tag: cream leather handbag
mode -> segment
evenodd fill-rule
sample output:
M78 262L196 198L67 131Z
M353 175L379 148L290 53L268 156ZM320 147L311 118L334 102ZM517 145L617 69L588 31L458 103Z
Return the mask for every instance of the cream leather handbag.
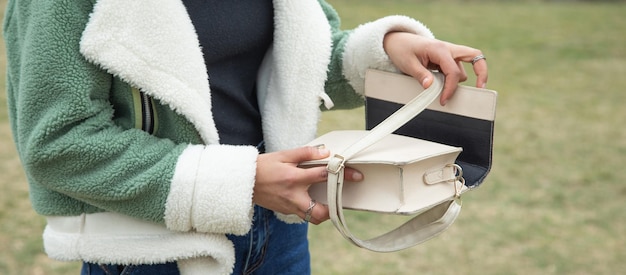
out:
M336 228L347 240L360 247L379 252L390 252L408 248L423 242L437 235L449 227L459 215L461 208L460 198L461 194L479 185L484 179L490 168L496 93L492 91L461 86L446 106L440 106L437 100L443 87L444 76L435 72L435 81L427 90L423 89L417 80L409 76L373 70L369 70L366 77L367 115L368 126L379 124L370 130L332 131L312 141L309 145L325 145L331 152L332 157L322 160L305 162L301 166L327 165L328 174L327 185L313 185L309 190L312 198L329 206L331 219ZM463 117L489 122L489 133L481 133L479 139L489 139L478 143L489 145L470 146L473 151L486 149L486 152L479 152L480 157L472 155L465 158L473 160L488 155L485 168L473 163L460 161L465 142L476 143L461 136L452 139L464 141L458 144L451 143L445 144L436 139L426 140L430 137L439 135L440 128L456 128L455 122L448 126L446 120L436 120L446 116ZM414 215L405 224L375 238L364 240L355 237L348 228L343 208L392 214ZM344 169L347 165L364 173L364 182L344 185ZM417 138L410 133L394 134L398 129L411 132L411 128L405 129L417 123L418 132L427 132L427 138ZM471 172L472 182L467 182L463 172L468 167ZM426 115L437 117L424 119L417 115L426 109ZM459 133L471 132L474 130L462 129ZM421 129L434 124L440 125L427 129ZM380 123L380 115L387 117ZM442 130L443 135L454 134Z

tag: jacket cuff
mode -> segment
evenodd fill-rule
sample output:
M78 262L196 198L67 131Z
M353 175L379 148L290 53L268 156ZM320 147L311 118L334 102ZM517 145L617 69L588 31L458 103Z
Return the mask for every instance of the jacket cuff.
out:
M406 16L395 15L382 18L378 20L364 24L356 28L347 40L344 52L343 61L344 75L357 93L364 94L364 79L366 71L370 68L393 72L399 72L390 59L383 47L384 36L390 32L408 32L427 37L434 38L432 32L422 23Z
M256 161L258 153L255 147L249 146L214 145L189 145L180 156L175 170L166 204L165 217L165 224L170 230L184 231L195 230L199 232L245 235L250 229L253 211L252 196L256 172Z

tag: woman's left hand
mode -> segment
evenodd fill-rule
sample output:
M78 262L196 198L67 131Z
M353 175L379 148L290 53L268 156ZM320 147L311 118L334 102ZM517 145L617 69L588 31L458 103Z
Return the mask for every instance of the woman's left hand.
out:
M385 36L383 46L394 65L404 73L412 76L419 80L423 87L427 88L432 84L433 78L430 69L436 69L443 73L446 77L443 91L440 100L440 104L444 105L452 96L457 87L458 83L467 80L467 75L463 66L462 62L466 62L470 63L474 61L473 68L475 75L477 76L476 87L482 88L486 87L488 76L487 64L480 50L466 46L453 44L451 43L406 32L390 32ZM479 57L476 61L473 59Z

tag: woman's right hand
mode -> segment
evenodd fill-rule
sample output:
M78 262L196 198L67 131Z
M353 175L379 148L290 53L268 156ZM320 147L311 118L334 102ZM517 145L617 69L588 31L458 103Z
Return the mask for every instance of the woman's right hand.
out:
M304 219L312 199L307 191L312 184L325 184L327 179L327 172L325 166L305 168L298 167L299 163L306 161L327 158L330 154L328 149L315 147L302 147L298 148L258 155L257 162L256 179L253 197L253 202L262 207L285 214L295 214ZM312 208L310 223L317 224L329 219L329 211L326 205L318 203ZM345 177L346 181L361 181L363 177L361 173L353 169L345 168Z

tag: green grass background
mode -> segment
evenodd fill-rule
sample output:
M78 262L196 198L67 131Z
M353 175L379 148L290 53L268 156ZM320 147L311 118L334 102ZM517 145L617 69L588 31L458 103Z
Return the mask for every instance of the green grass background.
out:
M482 187L464 196L464 209L456 223L442 235L426 243L404 251L384 254L369 252L352 246L339 235L329 222L310 228L313 274L620 274L626 271L626 174L623 167L626 157L626 85L626 4L622 1L491 1L331 0L342 16L345 28L389 14L405 14L425 22L440 39L481 48L487 57L490 71L488 88L499 91L493 170ZM78 264L51 261L42 253L41 234L45 222L32 211L28 198L28 188L11 140L6 111L6 96L3 91L0 95L0 274L78 274ZM358 129L363 127L362 109L349 110L324 113L320 133L335 129ZM368 236L399 222L397 217L358 214L351 216L350 226L359 234ZM5 56L0 56L0 73L4 75ZM0 85L4 86L4 78L0 78Z

